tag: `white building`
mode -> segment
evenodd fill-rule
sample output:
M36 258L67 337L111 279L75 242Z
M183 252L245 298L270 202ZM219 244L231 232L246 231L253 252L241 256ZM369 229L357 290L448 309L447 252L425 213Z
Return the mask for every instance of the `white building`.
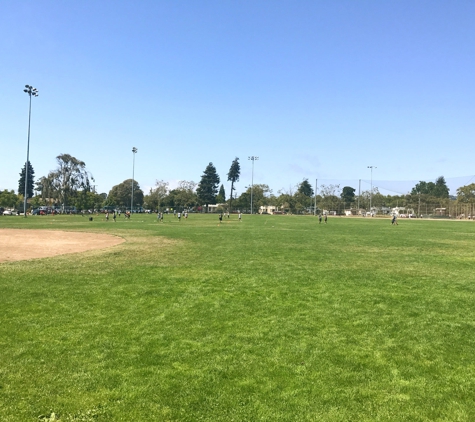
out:
M278 211L278 207L270 205L266 205L268 206L260 206L259 210L259 214L272 214L276 211Z

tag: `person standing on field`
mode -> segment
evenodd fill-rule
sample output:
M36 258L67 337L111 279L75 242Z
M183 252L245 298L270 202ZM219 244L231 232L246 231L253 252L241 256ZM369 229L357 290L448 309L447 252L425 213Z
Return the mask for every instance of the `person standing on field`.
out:
M322 216L320 213L318 218L319 220L319 224L321 224L322 220Z
M327 223L327 219L328 217L326 213L324 216L324 221L326 225Z

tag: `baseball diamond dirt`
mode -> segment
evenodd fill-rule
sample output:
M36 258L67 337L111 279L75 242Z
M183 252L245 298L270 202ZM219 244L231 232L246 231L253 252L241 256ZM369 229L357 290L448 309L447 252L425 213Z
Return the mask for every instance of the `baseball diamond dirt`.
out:
M10 261L28 260L30 259L51 257L59 255L75 253L106 248L117 245L125 241L123 238L106 234L45 230L9 229L0 229L0 263Z

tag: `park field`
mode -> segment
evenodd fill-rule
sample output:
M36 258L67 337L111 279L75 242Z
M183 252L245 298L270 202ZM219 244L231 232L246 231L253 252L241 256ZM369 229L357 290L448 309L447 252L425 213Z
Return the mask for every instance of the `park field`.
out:
M475 421L475 222L399 220L399 226L392 226L389 219L330 217L326 226L313 217L244 215L241 223L234 214L220 225L217 216L191 214L186 221L165 215L164 223L157 223L155 215L134 215L130 220L106 221L100 216L91 222L80 216L0 217L0 228L42 229L107 233L122 237L126 242L108 249L0 264L0 421L425 421Z

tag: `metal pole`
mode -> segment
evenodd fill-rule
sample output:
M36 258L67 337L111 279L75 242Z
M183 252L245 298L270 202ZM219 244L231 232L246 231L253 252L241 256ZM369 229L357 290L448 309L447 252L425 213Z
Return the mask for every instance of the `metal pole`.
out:
M29 85L25 85L24 92L29 95L29 113L28 130L27 153L27 159L25 167L25 179L24 181L25 185L24 198L24 218L27 218L26 211L27 207L28 185L28 178L29 156L30 133L31 119L31 96L38 96L38 90Z
M370 200L370 212L372 212L372 192L373 194L372 176L373 168L378 168L375 166L369 166L367 167L371 169L371 183Z
M316 179L315 192L315 197L314 212L314 216L316 216L317 202L317 195L318 183L318 179Z
M258 160L260 158L256 156L249 156L248 159L252 161L252 170L251 187L251 214L253 214L253 179L254 165L254 161Z
M30 137L31 115L31 92L29 95L29 115L28 132L27 153L27 158L25 168L25 179L24 184L25 182L24 201L24 218L28 217L27 216L26 214L27 204L27 193L28 181L28 177L29 149Z
M360 207L360 203L361 187L361 179L359 179L359 185L358 200L358 212L359 214Z
M252 160L252 170L251 187L251 216L253 213L253 180L254 164L254 160Z
M133 169L132 186L131 204L131 210L130 212L132 215L133 211L133 204L134 186L134 173L135 159L135 155L137 152L138 151L137 148L133 147L132 151L133 153Z

